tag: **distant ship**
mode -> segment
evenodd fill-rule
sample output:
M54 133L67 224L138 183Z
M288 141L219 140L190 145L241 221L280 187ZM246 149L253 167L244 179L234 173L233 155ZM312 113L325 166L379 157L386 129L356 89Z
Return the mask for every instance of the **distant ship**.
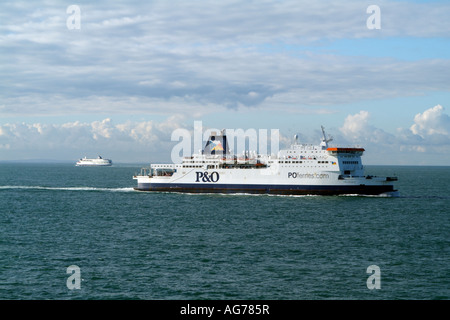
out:
M183 158L182 164L154 164L142 170L140 174L133 177L137 182L136 190L145 191L179 192L200 193L243 193L299 195L338 195L345 194L368 195L394 195L396 191L393 184L398 177L380 177L364 174L364 168L361 157L365 149L358 147L329 147L328 143L333 139L327 139L323 126L322 129L323 137L319 146L294 143L289 149L280 150L277 155L262 155L256 154L239 156L231 155L228 149L227 138L224 130L220 134L212 133L202 153Z
M93 159L89 159L85 157L76 162L76 166L111 166L112 164L112 160L108 159L104 159L100 156L97 157L99 158Z

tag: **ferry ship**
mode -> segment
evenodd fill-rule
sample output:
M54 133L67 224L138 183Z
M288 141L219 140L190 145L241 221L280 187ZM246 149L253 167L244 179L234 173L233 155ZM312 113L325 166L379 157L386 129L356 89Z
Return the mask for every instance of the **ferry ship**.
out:
M99 158L93 159L89 159L86 157L83 158L76 162L75 166L112 166L112 160L108 159L104 159L100 156L97 157Z
M218 134L212 133L201 153L183 158L181 164L151 164L149 168L142 168L140 174L133 177L137 182L136 190L145 191L204 193L240 193L263 194L300 195L341 195L345 194L360 195L393 195L398 191L394 189L394 183L398 177L381 177L364 174L364 168L361 157L366 149L358 147L331 147L327 144L333 139L327 137L322 126L323 137L319 145L312 145L300 144L296 141L288 149L280 150L277 155L263 155L246 153L242 156L230 155L225 130Z

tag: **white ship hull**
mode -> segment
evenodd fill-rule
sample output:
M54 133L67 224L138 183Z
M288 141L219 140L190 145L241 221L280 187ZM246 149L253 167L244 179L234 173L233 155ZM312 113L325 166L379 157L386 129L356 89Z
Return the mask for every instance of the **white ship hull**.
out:
M76 166L112 166L112 163L76 163L75 167Z
M109 159L103 159L103 158L99 156L97 159L90 159L86 158L86 157L76 162L75 166L112 166L112 161Z
M144 191L167 191L201 193L238 193L283 194L322 194L326 195L347 194L360 194L375 195L394 191L392 178L376 177L340 177L340 172L327 171L300 173L291 168L281 168L277 170L271 169L239 169L217 170L200 170L182 171L171 176L157 176L143 175L134 177L138 182L137 190ZM241 172L244 170L249 172Z

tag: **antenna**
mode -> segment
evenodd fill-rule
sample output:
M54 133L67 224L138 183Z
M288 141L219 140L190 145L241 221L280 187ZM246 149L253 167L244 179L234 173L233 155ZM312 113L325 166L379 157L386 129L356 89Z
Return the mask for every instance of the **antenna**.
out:
M321 146L323 150L327 148L328 148L328 142L332 141L333 139L330 135L328 139L327 139L325 131L325 129L322 125L321 127L323 136L320 146Z
M325 131L325 129L322 125L321 127L323 136L323 141L326 143L331 142L333 139L330 135L328 139L327 139Z

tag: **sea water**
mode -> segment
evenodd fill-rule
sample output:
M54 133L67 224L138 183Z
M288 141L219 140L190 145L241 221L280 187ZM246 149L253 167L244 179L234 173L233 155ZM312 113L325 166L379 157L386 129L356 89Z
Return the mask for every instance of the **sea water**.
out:
M272 299L278 300L361 299L450 299L450 167L366 166L366 174L398 176L396 184L399 194L395 197L338 196L287 196L151 193L134 191L135 181L131 177L140 170L140 165L117 164L111 167L76 167L72 164L36 164L2 163L0 167L0 299L146 299L150 300L199 299Z

